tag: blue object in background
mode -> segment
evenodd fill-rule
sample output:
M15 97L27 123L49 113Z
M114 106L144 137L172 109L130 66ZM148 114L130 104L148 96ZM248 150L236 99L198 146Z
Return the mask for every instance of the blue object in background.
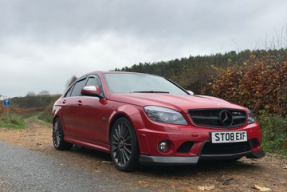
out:
M8 99L4 99L4 101L3 101L5 106L9 106L10 104L10 100Z

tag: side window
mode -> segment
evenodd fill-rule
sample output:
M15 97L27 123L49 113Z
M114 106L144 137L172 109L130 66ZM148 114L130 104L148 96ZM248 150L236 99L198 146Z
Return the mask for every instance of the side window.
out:
M81 91L85 84L85 80L86 82L85 78L84 80L82 80L76 83L71 94L71 97L76 96L81 96Z
M72 92L74 86L72 86L68 91L68 93L67 91L64 97L70 97L71 96L71 92Z
M101 87L101 85L100 80L96 77L90 77L88 80L87 84L85 85L88 86L97 86Z

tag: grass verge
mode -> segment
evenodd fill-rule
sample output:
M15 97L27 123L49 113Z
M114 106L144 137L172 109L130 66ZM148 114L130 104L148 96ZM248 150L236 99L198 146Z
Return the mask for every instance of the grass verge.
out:
M23 116L15 114L11 114L7 115L5 114L1 114L0 117L0 126L1 128L18 129L25 129L26 127L25 118Z
M40 120L40 116L42 117L44 113L45 112L35 112L37 113L33 113L27 116L26 115L26 120L33 124L38 124L36 125L45 126L46 126L51 124L47 122L42 120L41 118Z
M39 114L38 119L50 124L52 123L52 114L48 114L44 112L43 112Z
M272 153L274 153L287 157L287 118L283 118L282 116L274 114L269 115L265 116L259 118L258 121L261 127L263 133L262 142L263 149L267 152Z

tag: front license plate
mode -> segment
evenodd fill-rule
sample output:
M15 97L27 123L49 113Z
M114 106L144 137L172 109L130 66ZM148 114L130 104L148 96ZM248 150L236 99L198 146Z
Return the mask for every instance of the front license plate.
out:
M230 143L239 142L243 142L247 141L247 132L245 131L237 131L233 132L211 132L211 142L214 143Z

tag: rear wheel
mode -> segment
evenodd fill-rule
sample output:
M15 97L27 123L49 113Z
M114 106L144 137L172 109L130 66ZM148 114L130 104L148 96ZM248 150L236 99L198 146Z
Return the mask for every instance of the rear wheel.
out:
M64 140L64 133L62 125L58 117L57 119L55 119L53 126L53 130L52 134L53 142L55 149L60 150L67 150L72 148L73 144L69 143L65 141Z
M135 171L138 166L139 158L139 151L137 137L134 128L130 122L127 118L122 117L117 120L116 121L113 126L111 131L110 140L110 149L112 158L115 165L117 169L121 171L128 172Z

